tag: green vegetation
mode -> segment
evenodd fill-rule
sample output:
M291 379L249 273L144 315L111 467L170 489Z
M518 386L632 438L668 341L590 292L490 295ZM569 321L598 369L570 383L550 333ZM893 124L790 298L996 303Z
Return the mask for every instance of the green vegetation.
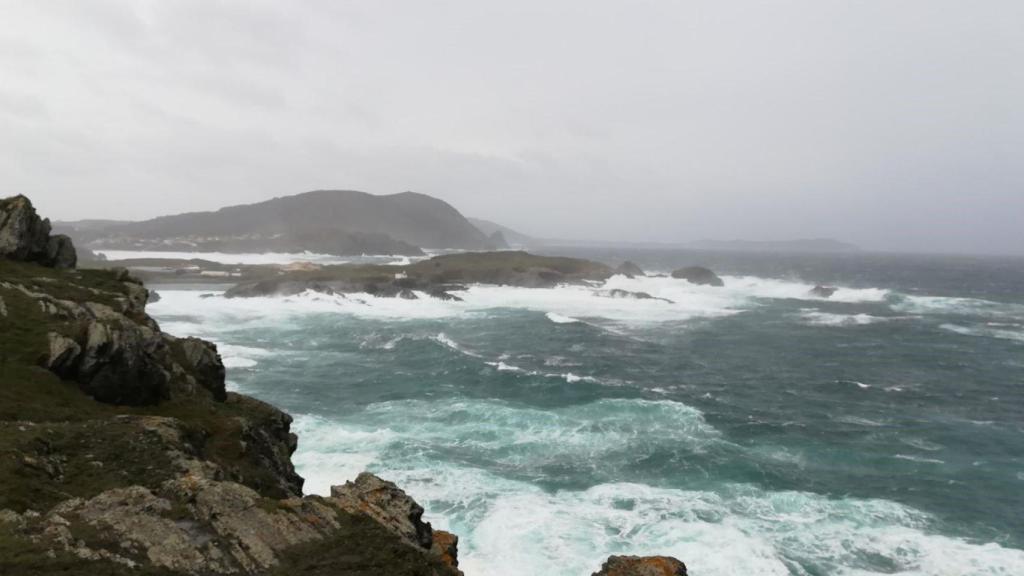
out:
M127 407L99 403L79 390L75 383L63 381L40 365L47 352L49 331L75 337L85 328L80 323L44 312L38 301L15 288L0 287L0 295L8 314L0 316L0 509L44 511L67 497L89 497L111 488L131 483L154 488L177 473L168 458L166 441L133 420L113 418L118 415L171 417L180 421L187 445L178 447L220 465L230 477L273 499L286 495L264 463L246 450L245 430L280 416L272 407L233 395L225 402L214 402L204 394L170 400L155 406ZM126 291L115 272L60 270L0 259L0 280L61 299L113 303ZM172 346L172 354L182 354Z

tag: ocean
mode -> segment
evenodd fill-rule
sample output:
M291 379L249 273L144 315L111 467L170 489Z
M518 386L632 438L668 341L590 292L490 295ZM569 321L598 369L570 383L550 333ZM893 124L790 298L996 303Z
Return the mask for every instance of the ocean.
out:
M474 285L461 302L316 295L247 299L201 298L212 290L157 286L163 299L148 308L166 332L214 340L226 362L230 388L269 402L293 414L300 443L294 459L309 493L325 493L365 469L396 482L426 508L429 522L460 535L461 568L470 576L585 576L611 554L668 554L686 561L692 575L1024 575L1024 259L857 254L799 255L577 248L554 251L617 264L629 258L653 274L696 263L709 266L725 279L725 288L700 287L667 277L613 278L602 285L531 289ZM672 302L610 297L612 288L646 292ZM828 300L809 294L815 283L840 287Z

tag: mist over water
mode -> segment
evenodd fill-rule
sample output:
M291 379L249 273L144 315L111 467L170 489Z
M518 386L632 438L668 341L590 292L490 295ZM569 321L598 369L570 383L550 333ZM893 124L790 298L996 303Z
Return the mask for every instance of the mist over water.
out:
M462 303L306 294L293 297L232 300L199 297L204 292L157 288L164 297L149 310L171 334L200 336L219 342L231 386L295 414L300 443L295 459L309 492L323 493L366 468L398 483L427 508L427 519L460 535L462 568L473 575L585 575L611 553L671 554L685 560L696 576L736 574L1024 574L1024 268L1019 260L934 259L927 257L700 254L665 251L591 251L575 254L616 263L628 257L653 272L696 263L710 264L726 281L725 289L699 287L669 278L613 278L601 286L546 289L472 287ZM608 297L611 288L647 292L665 301ZM819 282L841 287L829 300L811 296L808 291Z

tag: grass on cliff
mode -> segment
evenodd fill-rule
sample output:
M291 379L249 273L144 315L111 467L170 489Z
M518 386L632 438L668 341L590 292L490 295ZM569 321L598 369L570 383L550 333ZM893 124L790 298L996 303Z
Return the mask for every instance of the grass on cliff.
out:
M40 365L47 355L49 331L73 336L84 327L44 312L36 300L18 290L0 285L0 296L7 315L0 314L0 509L45 511L67 497L89 497L116 486L135 484L153 488L175 475L162 444L131 423L117 420L116 415L150 415L176 418L185 425L190 446L198 457L218 463L230 477L273 499L286 496L274 481L274 474L246 452L243 435L244 424L275 417L276 413L260 403L233 396L226 402L215 402L206 394L145 407L123 407L100 403L80 391L76 383L63 381ZM18 285L62 299L112 304L125 290L113 271L58 270L0 259L0 282Z

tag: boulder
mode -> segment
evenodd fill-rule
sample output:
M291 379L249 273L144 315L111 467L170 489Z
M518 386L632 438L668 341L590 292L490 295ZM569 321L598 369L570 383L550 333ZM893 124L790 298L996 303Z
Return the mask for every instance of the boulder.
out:
M441 559L442 563L451 568L458 569L458 536L448 532L438 530L433 532L433 544L430 552Z
M720 287L724 286L724 282L711 270L705 267L699 266L691 266L672 271L672 277L678 279L683 279L693 284Z
M50 236L51 226L49 220L40 218L28 198L21 195L0 200L0 256L15 260L38 263L45 266L59 268L74 268L77 262L75 250L71 239L64 235Z
M55 268L64 269L74 269L77 265L77 254L71 238L65 235L56 235L50 237L47 244L47 256L44 262Z
M429 550L433 545L433 531L431 525L422 521L423 508L394 484L364 471L353 481L348 481L344 486L331 486L331 496L344 509L354 513L366 514L414 546Z
M71 338L55 333L48 333L49 345L48 357L46 361L46 367L53 372L63 378L70 378L74 376L76 364L82 351L81 346Z
M193 337L176 339L177 344L180 348L183 367L192 373L198 383L212 394L215 400L222 401L226 400L226 392L225 381L226 371L215 344Z
M621 274L631 278L638 276L644 276L645 273L638 265L631 261L625 261L615 269L616 274Z
M816 285L811 289L809 293L813 296L823 298L828 298L832 296L838 289L835 287L820 285Z
M605 562L600 571L593 574L593 576L687 576L687 569L684 563L672 557L658 556L647 557L627 556L612 556Z
M454 295L444 290L440 289L434 289L428 292L431 297L446 301L456 301L460 302L464 300L461 297Z
M418 296L410 289L403 289L397 293L397 297L402 299L411 300L417 300Z

